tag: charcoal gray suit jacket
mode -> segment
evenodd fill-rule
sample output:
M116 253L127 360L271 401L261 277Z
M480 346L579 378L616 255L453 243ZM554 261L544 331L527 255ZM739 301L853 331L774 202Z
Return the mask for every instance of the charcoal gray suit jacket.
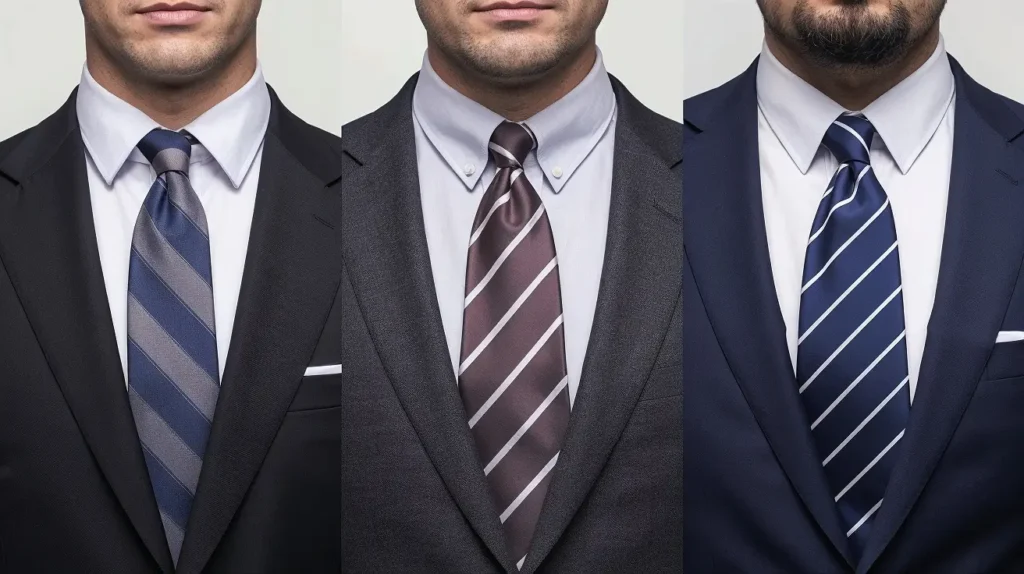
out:
M420 201L412 109L415 75L394 99L379 110L343 127L342 192L342 567L344 572L461 573L518 572L505 547L501 528L470 433L447 348L432 279ZM682 566L681 280L682 276L681 158L683 126L649 111L613 78L618 105L612 199L605 260L595 320L569 428L523 572L679 572Z

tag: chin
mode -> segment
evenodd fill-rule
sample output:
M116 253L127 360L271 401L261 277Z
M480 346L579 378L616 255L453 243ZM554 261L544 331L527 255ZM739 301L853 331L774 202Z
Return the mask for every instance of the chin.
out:
M210 73L213 66L203 61L197 61L192 58L181 58L177 59L153 59L136 62L136 69L139 75L152 83L170 86L181 86L194 83Z

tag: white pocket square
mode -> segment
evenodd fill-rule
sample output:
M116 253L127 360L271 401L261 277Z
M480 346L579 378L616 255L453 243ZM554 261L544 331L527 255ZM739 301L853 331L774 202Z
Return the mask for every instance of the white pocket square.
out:
M304 376L319 376L341 374L342 372L342 367L341 363L336 365L311 366L306 369Z
M996 343L1001 343L1021 341L1024 340L1024 331L1000 331L997 336Z

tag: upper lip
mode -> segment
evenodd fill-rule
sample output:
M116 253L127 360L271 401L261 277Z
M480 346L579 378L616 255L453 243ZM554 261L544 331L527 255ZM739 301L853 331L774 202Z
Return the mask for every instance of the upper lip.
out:
M539 2L535 2L526 0L528 1L520 1L516 2L508 1L495 2L481 6L477 11L488 11L502 9L547 9L552 7L551 5Z
M150 5L138 10L138 13L148 13L160 11L208 11L209 8L186 2L174 3L164 3L166 2Z

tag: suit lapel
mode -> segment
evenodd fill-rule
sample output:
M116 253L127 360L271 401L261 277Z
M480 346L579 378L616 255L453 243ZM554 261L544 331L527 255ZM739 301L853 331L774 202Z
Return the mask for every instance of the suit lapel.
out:
M902 525L936 467L974 393L1012 295L1024 253L1024 228L1016 214L1024 213L1024 191L1018 183L1024 178L1024 151L1013 142L1024 130L1024 124L998 97L973 82L951 58L956 79L955 133L946 226L935 304L929 326L916 394L902 451L904 456L895 469L858 572L867 572Z
M686 115L695 132L687 132L684 144L684 213L686 217L686 253L710 319L727 360L756 419L792 486L839 553L849 562L847 542L823 472L797 390L795 376L786 345L785 326L777 300L767 242L760 181L755 63L733 83L713 110L700 109Z
M15 193L0 198L0 254L53 373L98 465L146 547L164 572L171 572L173 568L129 405L98 253L86 167L86 158L75 111L76 91L61 110L34 130L0 167L0 172L21 185Z
M358 302L389 378L427 454L473 529L505 568L514 571L507 554L505 540L472 439L447 347L431 272L420 199L412 110L413 79L383 111L375 128L343 137L346 152L362 166L347 174L343 183L343 238L345 263L350 272Z
M263 151L257 196L235 324L209 443L178 567L178 573L198 573L205 566L241 504L276 435L296 391L340 287L341 252L339 231L341 202L336 184L340 181L340 156L328 137L301 122L287 111L272 92L272 113Z
M553 548L594 485L629 420L657 358L675 308L679 303L682 279L682 181L677 169L681 156L681 130L666 120L653 118L617 81L613 81L618 101L611 203L606 252L594 322L570 423L523 572L533 572ZM663 137L651 144L652 133Z

